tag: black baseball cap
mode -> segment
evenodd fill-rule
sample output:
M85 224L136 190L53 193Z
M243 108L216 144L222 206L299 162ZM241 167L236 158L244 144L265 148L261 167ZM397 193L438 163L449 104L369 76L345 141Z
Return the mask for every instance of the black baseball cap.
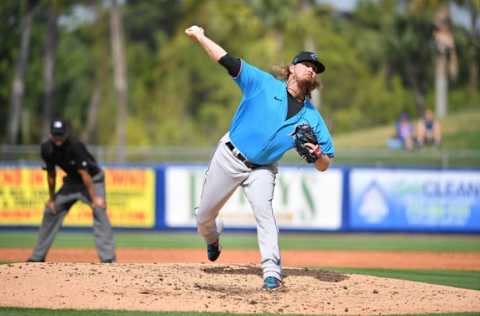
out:
M321 73L325 71L325 67L318 59L316 54L312 52L306 51L302 51L293 58L292 64L296 64L307 61L312 63L316 66L317 70L316 73Z
M60 119L56 119L52 121L50 125L50 133L54 136L62 137L66 135L67 133L67 127L65 121L64 121Z

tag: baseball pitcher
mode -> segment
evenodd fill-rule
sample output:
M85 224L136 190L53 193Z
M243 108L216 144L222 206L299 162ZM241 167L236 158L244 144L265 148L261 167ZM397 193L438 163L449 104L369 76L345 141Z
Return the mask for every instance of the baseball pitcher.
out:
M186 35L199 44L213 60L224 66L243 93L243 97L235 113L229 130L220 140L207 170L199 204L196 214L198 232L206 240L208 260L214 261L219 257L221 250L216 219L222 207L238 186L242 187L253 210L257 225L258 242L261 255L261 263L264 281L263 288L270 290L278 288L282 285L281 257L278 242L278 230L272 206L272 202L278 161L286 151L295 148L306 161L312 163L318 171L326 171L334 154L334 148L330 134L322 117L310 101L310 94L318 85L317 76L326 69L313 52L301 52L293 59L292 63L280 69L276 77L251 65L244 60L234 57L207 36L201 27L194 25L185 30Z

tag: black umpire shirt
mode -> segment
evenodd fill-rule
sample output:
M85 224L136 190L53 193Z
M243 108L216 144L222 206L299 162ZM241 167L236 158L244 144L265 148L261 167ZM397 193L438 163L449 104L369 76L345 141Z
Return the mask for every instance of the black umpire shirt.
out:
M101 170L93 156L88 151L83 143L71 137L67 137L65 141L61 146L57 146L49 139L41 144L41 155L46 165L46 171L55 171L55 165L57 165L66 172L67 176L80 181L81 181L81 177L77 170L81 169L85 169L89 174L92 177L99 173Z

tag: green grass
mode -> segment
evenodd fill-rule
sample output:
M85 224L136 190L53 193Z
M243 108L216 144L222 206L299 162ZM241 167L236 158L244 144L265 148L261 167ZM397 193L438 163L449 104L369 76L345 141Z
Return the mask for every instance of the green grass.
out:
M281 234L280 241L282 249L301 249L324 250L363 250L386 251L431 251L440 252L444 251L451 252L475 252L480 251L480 236L446 235L429 235L407 234L343 234L335 235L331 234L323 235L291 235Z
M302 249L307 250L373 250L396 251L442 251L453 252L457 251L480 252L480 235L431 235L409 234L292 234L280 233L280 242L282 250ZM336 268L333 271L402 279L476 290L480 290L480 271L431 270L377 269ZM115 234L117 248L204 248L203 241L194 233L177 233L124 232ZM155 312L81 310L60 310L9 308L0 308L0 315L23 316L54 316L58 315L75 316L88 316L92 315L108 316L112 315L129 316L171 315L176 316L190 315L201 316L230 316L234 314L218 313L189 313ZM66 248L89 248L94 247L93 237L91 233L59 232L53 247ZM28 231L20 232L0 232L0 247L30 248L34 246L36 239L36 232ZM222 235L222 242L225 248L236 249L257 249L256 235L252 233L230 233ZM421 314L425 316L438 316L442 315L455 316L478 315L478 313L449 313L445 314Z
M480 110L476 108L454 113L452 113L440 121L442 128L442 135L444 139L442 148L447 149L452 149L456 150L463 149L471 150L473 149L480 150L480 123ZM391 125L375 127L347 133L334 135L334 141L336 149L363 148L367 149L378 148L385 148L387 139L394 135L395 131L393 123Z
M454 147L454 144L458 144L458 148L467 148L480 149L480 132L474 129L478 127L478 124L470 126L471 130L461 130L445 135L444 140L445 147L450 148Z
M430 235L408 234L297 234L280 232L280 245L283 250L360 250L393 251L480 252L480 235ZM123 232L115 234L116 245L120 248L178 248L182 249L197 248L204 249L204 244L201 238L195 233L183 233ZM34 246L37 238L36 231L23 231L21 232L0 232L0 248L30 248ZM85 248L94 247L93 233L62 232L58 233L53 247L64 248ZM227 249L257 249L256 233L224 233L222 237L222 244Z
M392 278L435 284L476 290L480 290L480 271L470 271L448 270L419 270L393 269L349 268L336 268L332 271L355 274L361 274L381 277Z

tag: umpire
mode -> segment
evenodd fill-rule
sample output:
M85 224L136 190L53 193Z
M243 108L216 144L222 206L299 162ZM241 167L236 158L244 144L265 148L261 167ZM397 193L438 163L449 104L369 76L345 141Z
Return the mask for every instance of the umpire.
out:
M93 211L93 225L96 247L101 263L111 263L116 261L112 228L106 211L104 174L92 155L88 152L84 144L71 136L65 122L57 118L51 122L49 139L41 144L41 156L46 166L49 194L49 198L46 203L41 226L39 230L38 241L28 262L44 262L47 254L63 221L65 216L74 203L80 200L90 205ZM56 166L60 167L67 175L63 178L63 186L56 193Z

